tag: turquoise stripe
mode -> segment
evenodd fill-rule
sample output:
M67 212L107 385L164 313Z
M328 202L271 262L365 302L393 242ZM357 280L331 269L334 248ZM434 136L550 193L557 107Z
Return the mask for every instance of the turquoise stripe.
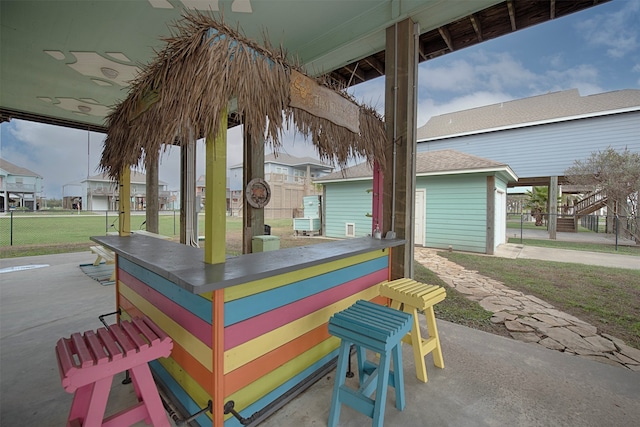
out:
M274 401L281 396L328 363L334 358L337 357L339 349L336 349L315 363L311 365L306 369L252 404L244 408L235 408L244 418L248 418L254 413L262 409ZM232 417L224 422L224 427L244 427L237 419Z
M225 319L225 327L291 303L334 287L359 278L388 267L388 257L381 257L306 279L250 296L225 303L224 315Z
M197 406L195 402L173 378L157 360L149 362L150 367L155 375L155 378L161 381L167 389L169 389L178 400L181 405L189 414L180 414L181 416L187 415L187 417L198 412L201 408ZM195 419L199 426L204 427L211 427L213 421L204 414L203 414Z
M198 295L189 292L185 290L168 280L151 271L129 261L123 257L118 257L118 266L123 270L157 291L171 300L205 321L212 325L212 302Z

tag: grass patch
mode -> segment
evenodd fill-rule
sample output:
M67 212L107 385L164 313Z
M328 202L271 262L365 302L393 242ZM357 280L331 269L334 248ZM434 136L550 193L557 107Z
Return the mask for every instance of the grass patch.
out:
M510 336L504 324L495 324L490 321L492 313L484 309L476 302L470 300L456 290L451 288L434 273L417 262L414 264L414 279L420 282L429 284L442 286L446 288L447 296L444 300L433 307L437 318L492 333L505 336Z
M640 246L625 246L619 245L616 251L615 245L609 245L593 243L560 241L556 240L532 239L522 239L522 244L520 238L509 238L508 243L528 245L531 246L544 247L575 250L617 254L624 255L640 256Z
M640 349L640 270L633 270L523 259L509 259L459 253L440 252L440 255L470 270L474 270L483 275L502 282L512 289L536 296L550 303L560 310L571 314L597 327L599 331L610 334L623 340L633 347Z

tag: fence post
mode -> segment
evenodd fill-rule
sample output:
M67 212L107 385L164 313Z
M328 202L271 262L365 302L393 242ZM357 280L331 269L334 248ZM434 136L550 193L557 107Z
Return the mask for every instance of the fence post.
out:
M13 216L14 212L12 211L10 211L10 246L14 245L13 244Z
M617 252L618 248L618 239L619 231L618 233L619 227L619 218L617 214L615 216L615 249Z
M106 210L105 213L105 233L106 235L109 231L108 218L108 210Z
M522 245L523 241L523 227L524 217L524 213L521 213L521 217L520 232L520 242Z

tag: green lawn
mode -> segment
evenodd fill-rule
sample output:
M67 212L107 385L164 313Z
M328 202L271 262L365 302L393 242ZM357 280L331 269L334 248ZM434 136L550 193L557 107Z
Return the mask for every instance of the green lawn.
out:
M102 214L91 213L52 215L35 213L14 215L12 220L9 216L0 216L0 258L27 256L80 251L85 251L92 245L91 236L103 236L109 231L114 232L118 230L118 219L116 213ZM243 223L241 218L228 216L226 221L229 251L235 255L241 252L241 237ZM159 215L159 233L179 241L179 213L169 212ZM293 234L292 219L268 219L264 222L272 226L272 234L285 236ZM131 230L145 229L145 215L131 215ZM205 225L205 215L199 214L198 235L204 235ZM305 242L301 240L292 244ZM283 242L283 248L288 244Z

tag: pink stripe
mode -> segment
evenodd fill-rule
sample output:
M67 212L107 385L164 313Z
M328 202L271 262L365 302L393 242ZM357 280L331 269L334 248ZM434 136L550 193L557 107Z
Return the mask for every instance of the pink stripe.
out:
M388 272L386 268L319 293L280 307L276 309L234 324L225 328L225 351L291 322L366 289L386 279Z
M204 343L211 348L212 346L212 340L211 325L189 311L177 304L160 293L126 272L119 269L119 278L122 282L173 320Z

